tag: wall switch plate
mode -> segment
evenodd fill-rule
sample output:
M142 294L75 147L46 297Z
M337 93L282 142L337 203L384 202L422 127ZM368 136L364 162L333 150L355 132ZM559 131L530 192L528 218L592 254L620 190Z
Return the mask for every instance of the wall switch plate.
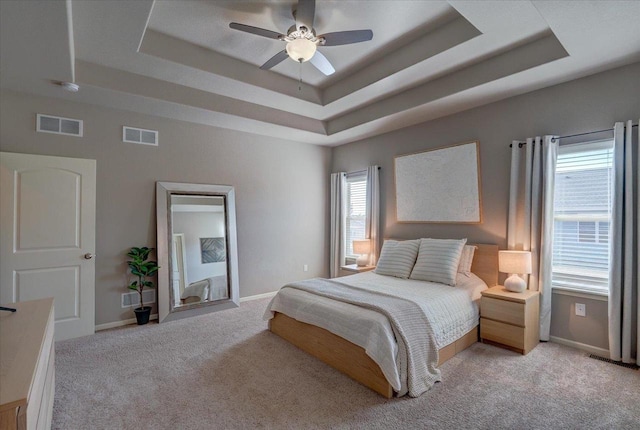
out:
M303 266L303 271L306 272L308 271L308 266L309 265L305 264Z
M578 316L586 317L586 306L585 304L577 303L575 305L575 314Z

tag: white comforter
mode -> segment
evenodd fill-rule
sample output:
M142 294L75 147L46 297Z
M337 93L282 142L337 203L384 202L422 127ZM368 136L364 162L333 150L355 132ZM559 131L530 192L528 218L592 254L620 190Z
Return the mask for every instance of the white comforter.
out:
M202 301L207 300L210 284L209 279L204 279L192 283L187 286L184 290L181 296L181 299L186 299L190 297L198 297Z
M273 312L281 312L297 320L321 327L364 348L366 352L380 367L384 375L395 390L401 393L406 386L406 381L401 381L398 363L398 349L394 334L387 318L378 312L292 288L282 288L272 300L265 313L265 319L273 318ZM456 287L435 283L402 279L379 275L372 272L367 272L340 278L339 282L388 294L393 294L416 301L428 317L433 328L438 348L446 346L459 338L477 325L479 320L479 309L475 302L480 296L480 292L487 288L486 284L476 276L458 275Z

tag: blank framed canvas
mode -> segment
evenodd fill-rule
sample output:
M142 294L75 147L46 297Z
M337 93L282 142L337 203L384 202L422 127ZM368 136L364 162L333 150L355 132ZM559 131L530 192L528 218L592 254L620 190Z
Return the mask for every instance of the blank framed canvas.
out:
M395 157L394 162L397 221L411 223L460 223L475 224L482 223L481 179L479 153L479 142L475 141Z

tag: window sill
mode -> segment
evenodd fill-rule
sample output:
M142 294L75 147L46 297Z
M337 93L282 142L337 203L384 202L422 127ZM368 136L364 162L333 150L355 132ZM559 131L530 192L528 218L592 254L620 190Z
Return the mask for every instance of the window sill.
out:
M608 301L608 293L602 292L589 291L573 289L564 287L552 287L552 292L556 294L564 295L583 298L602 301Z

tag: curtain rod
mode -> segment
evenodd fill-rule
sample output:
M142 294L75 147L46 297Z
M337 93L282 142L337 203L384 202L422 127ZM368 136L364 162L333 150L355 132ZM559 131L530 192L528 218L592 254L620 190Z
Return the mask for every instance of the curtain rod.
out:
M587 135L600 133L608 131L613 131L613 128L608 128L610 129L606 129L588 132L575 134L572 135L560 136L556 138L552 138L552 140L558 140L560 139L574 137ZM526 145L526 141L521 141L523 142L518 142L518 147L522 149L522 146ZM637 124L633 124L632 127L636 127L639 125ZM512 144L509 144L509 147L512 147Z
M349 172L345 172L346 175L351 174L362 173L366 173L367 171L367 169L363 169L363 170ZM378 170L381 170L381 168L382 167L378 166Z

